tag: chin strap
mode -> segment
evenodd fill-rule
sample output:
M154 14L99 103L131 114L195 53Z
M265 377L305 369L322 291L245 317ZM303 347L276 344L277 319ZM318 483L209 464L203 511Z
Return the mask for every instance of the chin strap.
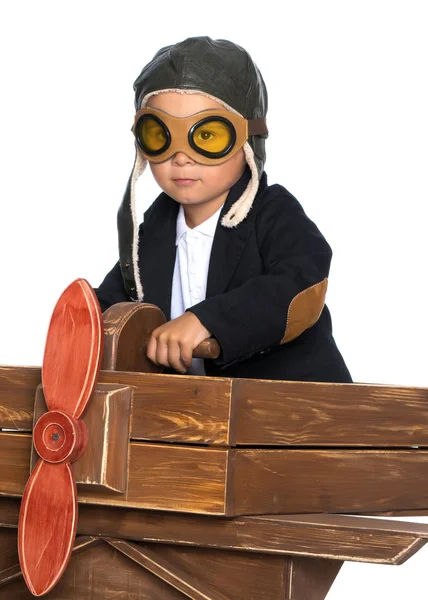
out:
M224 227L231 228L235 227L244 220L251 208L259 186L259 179L257 167L254 158L254 153L248 142L245 142L243 147L247 164L249 165L251 172L251 178L245 190L242 195L232 206L227 213L222 219L221 223Z

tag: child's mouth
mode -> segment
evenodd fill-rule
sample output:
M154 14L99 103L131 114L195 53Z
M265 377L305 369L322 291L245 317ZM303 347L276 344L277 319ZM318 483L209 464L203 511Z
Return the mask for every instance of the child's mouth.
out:
M198 180L186 178L176 178L178 179L173 179L173 180L176 185L183 186L191 185L195 183Z

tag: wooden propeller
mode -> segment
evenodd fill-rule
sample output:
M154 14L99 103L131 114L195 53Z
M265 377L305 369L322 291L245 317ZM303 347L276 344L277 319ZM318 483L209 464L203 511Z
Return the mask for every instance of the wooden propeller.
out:
M146 348L152 331L166 321L161 309L149 304L122 303L113 306L104 313L104 322L95 292L86 280L78 279L66 288L55 306L49 326L42 368L42 384L48 412L42 415L34 427L33 436L34 447L40 457L26 485L22 499L18 529L18 547L21 569L28 588L33 595L40 596L49 592L58 582L70 559L76 532L78 507L76 484L70 464L81 456L87 446L87 433L85 423L80 419L93 392L100 368L103 346L105 340L103 369L138 370L148 372L161 370L147 359ZM221 351L215 339L204 340L194 351L194 357L216 358Z
M103 324L101 312L95 293L87 281L79 278L66 289L58 300L51 318L45 349L42 370L42 381L46 403L49 410L36 423L33 434L34 445L40 457L27 483L22 500L18 530L18 547L20 564L26 584L33 595L40 596L50 591L60 578L68 563L75 539L77 520L77 496L76 485L70 464L81 456L87 444L86 427L80 418L92 394L99 372L103 343Z

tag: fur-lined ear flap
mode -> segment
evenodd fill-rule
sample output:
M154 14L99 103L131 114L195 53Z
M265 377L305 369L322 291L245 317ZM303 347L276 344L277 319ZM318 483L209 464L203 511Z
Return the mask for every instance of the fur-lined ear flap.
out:
M247 141L243 147L247 164L249 165L251 172L251 178L243 194L232 206L227 213L222 219L221 223L224 227L231 228L235 227L245 219L253 204L259 185L259 179L257 167L255 162L253 150Z
M144 297L138 262L138 255L139 241L138 237L139 225L136 213L136 207L135 190L136 182L146 168L147 160L137 151L133 169L127 185L123 200L118 212L117 220L119 240L119 248L120 266L125 287L128 294L133 301L142 302Z

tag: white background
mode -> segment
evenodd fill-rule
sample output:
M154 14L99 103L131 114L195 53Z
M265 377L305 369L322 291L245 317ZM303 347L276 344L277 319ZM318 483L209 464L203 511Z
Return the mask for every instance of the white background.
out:
M196 34L231 39L248 49L264 75L270 97L267 171L270 183L283 183L299 200L334 248L328 298L337 342L356 381L428 387L427 344L426 224L428 144L427 92L428 26L426 1L410 0L311 1L307 0L247 2L177 2L5 0L0 6L0 86L1 315L0 364L40 365L50 313L60 293L75 277L85 277L96 287L117 259L116 214L133 162L133 81L158 48ZM428 563L428 551L423 550L402 567L347 564L341 572L327 600L377 599L399 600L428 598L424 576ZM138 190L140 211L158 192L146 173Z

